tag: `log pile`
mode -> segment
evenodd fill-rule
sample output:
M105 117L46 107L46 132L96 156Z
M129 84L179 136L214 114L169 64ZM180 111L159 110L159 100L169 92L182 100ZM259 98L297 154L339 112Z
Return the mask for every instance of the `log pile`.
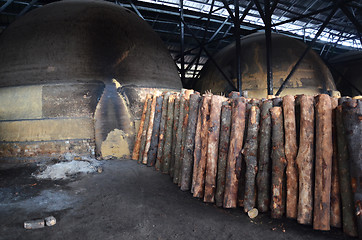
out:
M329 231L331 227L341 227L346 235L362 238L362 181L362 145L362 108L362 99L341 98L337 99L322 93L316 97L303 95L278 98L271 96L266 99L248 99L235 92L230 93L229 98L208 93L202 95L192 90L183 90L179 92L166 92L159 96L147 95L132 157L140 163L152 166L171 177L173 182L179 186L182 191L190 191L195 197L224 208L235 208L241 205L250 217L256 217L259 212L271 212L272 219L285 217L296 219L298 223L312 225L315 230Z

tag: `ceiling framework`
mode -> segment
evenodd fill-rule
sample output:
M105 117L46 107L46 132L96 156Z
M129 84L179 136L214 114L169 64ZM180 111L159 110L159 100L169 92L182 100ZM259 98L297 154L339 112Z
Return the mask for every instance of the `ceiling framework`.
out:
M265 31L267 55L267 78L269 94L273 92L273 87L271 53L272 46L271 37L272 32L282 33L302 40L307 43L308 47L285 79L284 83L278 91L278 95L292 75L307 52L313 49L317 51L323 59L327 60L334 55L351 50L362 50L362 0L294 0L288 1L282 0L146 0L113 0L114 3L132 10L151 25L154 30L158 33L165 43L178 68L184 87L192 87L195 79L199 78L200 71L207 60L212 61L216 66L229 84L234 84L217 65L212 56L222 48L234 41L238 43L240 38L249 34L260 31ZM0 0L0 32L17 18L29 11L55 1L53 0ZM232 88L241 92L242 88L241 70L237 68L237 85ZM237 43L235 57L238 62L240 47Z

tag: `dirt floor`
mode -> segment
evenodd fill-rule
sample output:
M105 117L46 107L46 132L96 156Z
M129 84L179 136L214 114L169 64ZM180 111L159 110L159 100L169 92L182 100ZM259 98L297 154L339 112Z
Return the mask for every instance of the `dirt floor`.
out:
M298 225L294 220L283 219L279 220L271 220L268 214L259 215L256 219L251 220L239 209L226 210L204 203L200 200L193 198L190 192L182 192L171 181L169 176L159 173L152 168L141 165L129 160L111 160L103 162L103 172L73 177L69 180L37 180L30 175L37 170L36 164L25 167L0 170L0 239L64 239L68 240L79 239L228 239L322 239L348 239L340 229L333 229L329 232L314 231L311 226ZM30 230L23 229L23 221L46 217L51 215L55 216L57 220L56 226Z

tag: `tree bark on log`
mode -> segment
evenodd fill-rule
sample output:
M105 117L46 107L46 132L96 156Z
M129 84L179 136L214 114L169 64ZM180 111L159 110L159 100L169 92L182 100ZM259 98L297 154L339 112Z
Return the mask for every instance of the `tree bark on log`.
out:
M198 112L200 100L200 96L199 93L191 94L190 99L189 113L187 129L185 129L186 133L185 147L184 150L182 166L181 171L181 190L186 191L191 189L191 185L192 171L194 156L195 138L197 122Z
M238 179L238 185L237 202L237 206L242 207L244 207L245 184L246 164L245 160L243 157L242 152L241 150L239 157L237 158L237 162L236 167L237 165ZM243 140L243 146L245 145L248 131L248 121L251 107L253 106L253 99L247 98L246 101L246 107L244 124L245 124Z
M314 101L312 96L308 96L302 95L299 100L300 106L300 142L297 156L296 161L298 169L299 185L298 213L297 221L301 224L312 224L313 200L313 178L312 180L313 172L314 144Z
M245 127L245 114L246 108L245 99L243 97L235 98L232 103L232 112L230 140L230 144L226 171L225 190L224 195L224 199L223 208L236 208L237 204L238 188L238 182L240 177L241 155L241 151L243 144L244 133Z
M260 141L258 151L259 149L259 158L257 179L257 183L258 195L257 193L258 201L258 210L261 212L267 212L269 208L270 202L270 181L271 163L271 159L270 155L271 151L271 123L270 110L273 106L272 101L268 99L263 102L261 106L260 131Z
M218 147L219 143L220 123L221 110L222 104L226 99L225 97L216 95L211 96L210 115L210 121L208 143L208 148L206 168L205 185L204 202L208 202L212 203L215 201L216 179L217 169Z
M158 96L156 100L155 113L151 141L150 147L148 153L148 161L147 165L150 166L154 166L157 156L157 151L159 136L160 125L162 112L162 106L163 98L162 96Z
M143 157L145 150L146 140L148 127L150 116L151 110L152 98L149 98L147 101L147 110L144 124L142 134L140 145L139 157L138 158L138 163L142 163L143 159Z
M284 148L284 140L283 117L282 107L274 107L270 109L272 122L272 151L271 155L272 161L272 192L271 215L272 218L281 218L285 211L285 207L283 199L283 191L285 172L285 168L287 163L286 160Z
M338 100L339 99L331 97L332 111L332 132L333 146L332 167L331 190L331 211L330 215L331 217L331 221L330 223L332 227L336 227L340 228L342 224L341 213L341 203L340 188L338 172L338 165L337 140L336 117L336 109L338 105Z
M199 198L203 198L204 194L205 176L206 170L206 166L208 150L208 138L209 134L208 133L210 122L210 106L212 94L208 94L203 97L201 105L201 136L200 134L201 142L201 155L200 160L197 166L196 176L194 175L195 180L193 196Z
M135 142L134 148L133 150L132 159L138 161L139 157L141 141L143 130L145 120L147 109L147 103L149 98L151 98L151 95L147 93L144 105L140 122L139 128Z
M155 112L156 102L157 96L155 95L153 95L151 105L149 121L148 127L146 135L146 141L145 146L142 163L146 165L148 160L148 153L150 148L151 142L152 133L153 129Z
M170 95L168 99L167 116L166 126L165 137L163 153L163 163L162 172L166 174L170 174L169 173L171 158L171 148L173 143L172 140L173 129L174 113L174 103L176 95L172 94L173 95Z
M201 158L201 124L202 126L201 111L202 104L204 97L204 95L200 100L200 102L198 112L197 123L195 137L194 159L193 172L192 177L192 181L191 192L193 195L197 176L197 171L198 171Z
M260 109L256 106L252 106L250 110L248 121L248 130L245 144L242 152L245 160L246 166L245 181L244 204L244 211L248 212L255 207L256 195L256 178L258 162L257 163L258 145L259 122L260 120Z
M294 96L288 95L283 97L283 109L284 119L285 141L285 155L287 160L286 175L287 179L286 210L286 217L296 219L297 217L298 193L298 174L297 167L295 161L297 154L298 149L297 144L297 135L295 115L295 101Z
M173 184L178 184L179 179L180 163L180 159L182 136L182 126L185 113L184 111L185 97L185 93L181 93L180 97L179 116L178 122L177 124L176 141L175 152L174 157L175 155L174 168Z
M229 149L230 138L231 122L231 106L229 101L225 101L222 106L221 113L220 138L219 143L218 157L217 172L217 181L215 199L216 204L219 208L223 206L224 191L225 187L226 169L227 158Z
M362 99L351 99L343 103L343 108L344 124L346 132L347 144L350 156L350 173L351 177L352 191L354 195L354 199L355 215L356 216L358 233L359 237L362 238Z
M358 236L356 221L356 217L354 214L354 206L351 179L349 161L349 156L345 129L343 121L343 114L342 105L339 105L336 109L336 121L337 139L337 143L338 151L337 149L338 157L338 169L340 184L340 188L342 207L342 216L343 232L348 235L354 237Z
M314 203L314 208L313 229L326 231L330 230L330 203L331 193L330 195L331 187L332 163L333 148L332 133L332 110L331 101L329 95L321 94L317 98L317 102L315 107L316 129L316 141L315 145L316 149L315 166L315 180Z
M180 107L180 96L178 93L175 98L174 109L174 120L173 127L172 144L173 142L171 149L171 156L170 175L173 180L174 175L175 161L175 156L177 141L177 130L179 121Z
M162 111L160 127L159 140L157 152L157 158L155 166L156 170L158 170L162 171L164 155L163 157L163 150L164 144L167 119L167 115L168 99L171 94L170 92L167 92L163 94L163 98Z
M190 96L193 92L194 94L194 90L186 90L185 93L184 98L185 96L184 111L184 116L182 124L182 137L181 141L180 158L179 162L178 179L178 185L180 188L181 184L181 177L183 161L185 144L186 138L186 132L188 122L189 110L189 102Z
M240 97L240 93L235 91L233 91L229 93L229 98L234 99Z

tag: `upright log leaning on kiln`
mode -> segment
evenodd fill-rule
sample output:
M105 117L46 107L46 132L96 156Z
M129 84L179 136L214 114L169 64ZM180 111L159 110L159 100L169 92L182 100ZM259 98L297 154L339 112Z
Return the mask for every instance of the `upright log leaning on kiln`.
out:
M171 162L171 147L173 143L172 142L173 127L174 115L174 102L177 94L173 94L169 96L168 101L167 112L166 117L165 136L163 152L163 163L162 172L166 174L170 174L169 173Z
M299 187L298 214L297 219L298 223L303 224L312 224L313 200L313 178L312 180L313 172L314 144L314 100L312 96L300 95L298 100L300 104L300 140L298 152L297 156L296 161L298 167Z
M162 171L163 165L163 161L164 157L163 154L163 150L164 146L166 129L167 119L167 115L168 99L171 94L170 92L165 92L167 93L163 93L163 98L162 111L160 127L159 140L157 152L157 158L155 166L156 169Z
M330 230L330 195L331 185L332 163L333 148L332 135L332 109L330 97L326 94L322 94L317 97L317 102L315 107L316 129L316 138L315 177L314 206L313 228L317 230Z
M204 196L205 175L208 150L208 131L210 123L210 104L212 95L210 94L206 94L205 96L204 94L201 104L201 132L200 136L201 140L201 151L200 160L198 164L197 163L197 168L194 172L193 178L195 179L193 189L194 190L193 195L194 197L203 198Z
M147 165L150 166L154 166L157 156L157 151L159 136L160 125L162 112L162 106L163 98L162 96L158 96L156 100L155 114L154 118L153 129L152 134L150 147L148 153L148 160Z
M176 139L175 145L174 160L173 179L173 183L178 184L179 179L180 163L180 159L182 136L182 125L185 112L184 113L185 96L184 98L185 92L184 88L181 92L180 96L179 111L178 117L177 128L175 135Z
M236 163L237 168L238 178L238 185L237 202L237 206L240 207L244 207L245 188L246 172L246 163L243 155L241 150L241 154L240 156L237 160L237 165ZM255 99L246 98L245 100L246 104L245 117L244 124L245 124L243 140L243 146L245 145L248 131L248 121L251 108L256 105Z
M184 131L187 127L188 118L189 110L189 101L190 95L195 91L191 90L185 90L182 98L180 101L180 111L179 122L177 132L177 145L175 151L176 153L174 175L174 183L179 185L180 187L181 181L181 169L183 158L184 145L186 137L186 131Z
M144 150L142 163L146 165L148 160L148 153L150 148L152 135L154 122L155 111L156 105L157 95L153 95L152 98L150 113L148 127L146 135L145 149Z
M192 177L191 192L193 195L195 186L197 175L197 173L199 168L201 157L201 124L202 126L201 112L202 104L204 97L202 96L200 100L200 102L198 112L196 128L195 139L194 155L193 170Z
M245 100L242 96L237 98L233 99L232 108L232 112L230 142L228 158L226 170L226 177L225 186L224 199L223 208L236 208L237 204L238 184L241 162L241 152L243 144L244 133L245 127L245 113L246 107Z
M152 98L148 98L150 99L147 99L147 108L146 115L142 132L142 136L141 137L139 154L138 159L138 163L142 163L143 159L143 154L144 156L146 142L148 126L150 117L151 110Z
M248 121L248 127L246 141L242 153L244 157L246 165L245 180L244 203L244 211L247 212L251 210L255 207L256 195L256 180L258 161L257 163L258 145L259 122L260 116L260 109L256 106L252 106L250 110Z
M216 205L219 207L223 207L223 199L224 197L226 166L230 140L231 120L231 106L229 101L224 101L222 107L221 112L221 116L220 137L218 154L217 175L217 182L215 198Z
M174 118L172 140L173 143L171 149L171 155L170 174L170 175L173 180L174 175L175 161L175 156L177 141L177 129L179 120L180 108L180 94L177 94L175 98L174 107Z
M147 93L145 101L141 118L139 128L135 141L134 149L133 151L132 158L133 160L137 160L139 159L139 155L140 151L141 141L144 125L146 116L148 100L151 96L152 95L148 94Z
M181 148L180 157L180 161L179 178L178 185L180 188L181 184L181 175L182 171L181 169L183 165L184 153L185 146L186 140L186 135L187 131L186 131L188 123L189 114L190 108L190 97L194 92L194 90L186 90L185 93L185 98L186 100L184 105L185 111L184 120L182 126L183 126Z
M177 126L176 137L176 143L174 157L174 166L173 181L176 185L179 182L180 168L181 161L180 163L181 152L181 148L183 132L182 129L183 129L183 125L185 114L185 104L186 100L185 95L187 90L186 89L182 89L180 96L179 115Z
M350 171L351 177L352 189L354 196L354 204L357 223L358 233L359 237L362 237L362 99L350 99L343 103L343 107L344 125L345 127L349 153L350 153Z
M283 198L283 194L285 171L286 164L287 164L285 156L284 147L284 139L283 118L282 107L274 107L270 109L272 122L272 151L271 155L272 161L272 189L271 218L281 218L285 212L285 208Z
M258 210L261 212L267 212L269 208L270 202L270 176L271 162L270 158L271 136L271 123L270 110L273 106L272 100L268 99L263 101L261 105L260 130L259 154L258 170L257 179L257 186L258 192L257 196L258 200Z
M354 207L350 173L349 158L345 128L343 122L343 114L342 105L339 105L336 110L336 124L337 132L338 162L338 168L340 183L340 188L342 207L342 216L343 232L348 235L354 237L358 236Z
M333 148L332 167L331 190L331 214L330 212L331 219L330 223L332 227L336 227L340 228L342 223L341 214L342 209L341 208L340 184L338 172L338 159L337 144L338 144L336 124L336 109L338 105L338 99L333 97L331 98L332 112L332 132Z
M286 173L287 181L286 217L291 218L297 219L298 188L298 176L297 167L295 161L297 154L298 149L297 144L297 133L295 115L295 101L294 96L288 95L283 97L283 109L284 119L285 141L285 154L287 161Z
M195 137L196 131L198 112L199 107L200 97L199 93L191 94L190 99L189 115L187 129L185 129L186 133L184 152L183 156L184 156L181 168L181 190L184 191L190 190L191 186L192 171L194 156Z
M218 148L219 143L220 123L220 119L222 103L227 99L222 96L214 95L211 97L210 114L210 121L208 143L208 148L206 168L204 198L204 202L215 202L216 178L217 170Z

